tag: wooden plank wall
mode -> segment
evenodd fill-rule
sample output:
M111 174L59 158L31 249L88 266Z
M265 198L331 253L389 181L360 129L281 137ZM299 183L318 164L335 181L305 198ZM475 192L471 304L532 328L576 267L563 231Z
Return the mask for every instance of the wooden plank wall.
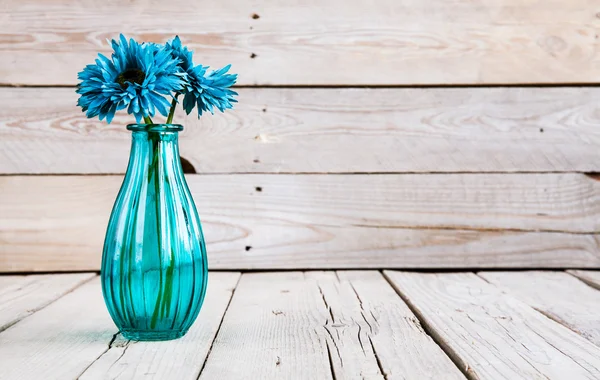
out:
M587 0L518 1L376 0L370 3L338 0L225 1L116 1L8 0L0 13L0 180L0 272L98 270L105 226L127 162L130 134L123 128L132 118L120 114L110 126L84 117L75 105L76 73L100 51L109 52L105 40L122 32L137 39L163 42L176 33L196 51L197 59L216 67L230 62L239 74L239 105L234 111L197 120L180 112L175 117L187 127L181 136L181 154L197 174L187 176L205 226L211 269L371 268L600 268L600 88L600 16Z

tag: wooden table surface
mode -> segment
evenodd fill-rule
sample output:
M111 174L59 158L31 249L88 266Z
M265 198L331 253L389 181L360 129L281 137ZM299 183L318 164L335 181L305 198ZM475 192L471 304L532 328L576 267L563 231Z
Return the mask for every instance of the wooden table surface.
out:
M600 379L600 271L565 271L457 272L432 273L391 271L309 271L305 272L211 272L207 297L199 318L185 338L167 342L131 342L121 337L105 309L98 274L92 273L0 276L0 379L124 379L141 378L164 379L436 379Z

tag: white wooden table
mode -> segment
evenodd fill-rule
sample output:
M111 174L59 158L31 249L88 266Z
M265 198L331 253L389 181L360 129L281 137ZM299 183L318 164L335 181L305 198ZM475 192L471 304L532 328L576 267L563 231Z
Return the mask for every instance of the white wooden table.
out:
M197 321L185 338L167 342L129 342L119 335L104 306L98 276L93 273L14 276L0 275L0 379L231 379L465 379L600 379L600 286L600 271L555 271L428 273L392 271L254 272L253 273L211 272L205 304Z

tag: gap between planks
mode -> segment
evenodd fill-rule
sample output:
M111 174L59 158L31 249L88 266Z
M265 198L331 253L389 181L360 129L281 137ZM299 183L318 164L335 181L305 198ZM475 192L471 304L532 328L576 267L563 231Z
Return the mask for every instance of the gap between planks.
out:
M24 319L50 305L66 295L67 295L96 277L94 273L76 273L74 274L60 274L0 275L0 332L4 331Z
M200 370L198 377L200 376L206 365L208 359L211 353L216 339L222 326L224 318L228 311L236 291L238 285L240 280L244 273L240 273L234 287L233 288L226 307L224 311L218 326L214 335L207 353Z
M545 316L582 336L596 345L600 347L600 327L599 323L600 307L600 290L577 277L577 273L541 271L505 272L485 272L475 273L482 279L517 297Z
M459 170L455 171L368 171L346 172L339 171L323 172L307 172L299 171L295 172L279 171L278 172L260 171L240 172L242 171L184 173L188 176L215 176L248 175L277 176L280 175L292 176L296 175L301 176L349 176L372 175L407 175L416 176L421 175L425 176L429 175L448 176L464 174L485 176L492 174L497 175L528 174L534 175L557 174L578 174L586 176L594 180L600 180L599 176L600 172L590 171L571 170L531 171L518 170L512 171L508 170L502 171L490 172L478 171ZM73 173L16 173L0 173L0 177L12 177L16 176L23 177L96 177L103 176L124 178L125 173L114 172L96 173L91 172Z
M452 361L468 380L480 380L472 372L470 368L462 359L445 341L440 335L435 328L431 325L420 311L410 300L407 296L400 291L385 271L382 271L382 275L416 317L425 331ZM448 271L448 273L452 273L455 271Z
M580 82L562 82L546 83L540 82L538 83L497 83L465 84L455 83L445 84L441 83L433 84L348 84L337 84L333 85L321 84L258 84L252 85L248 84L236 85L232 86L233 89L408 89L435 89L458 88L472 89L483 88L556 88L585 87L600 88L600 83ZM70 84L16 84L0 82L0 88L22 88L41 89L66 88L75 90L78 86Z

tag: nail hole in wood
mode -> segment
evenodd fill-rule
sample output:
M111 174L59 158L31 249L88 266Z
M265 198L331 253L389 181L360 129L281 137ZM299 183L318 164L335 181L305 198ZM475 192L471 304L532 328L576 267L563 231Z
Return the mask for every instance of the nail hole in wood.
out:
M258 192L262 192L262 187L255 187L255 190Z
M184 175L185 174L195 174L197 173L193 165L188 160L181 156L180 155L180 159Z
M540 133L544 133L544 129L542 128L539 129Z
M250 251L252 248L252 246L245 246L245 251Z
M252 161L255 163L260 163L260 162L259 158L256 158Z
M260 17L258 14L254 13L253 13L251 17L253 18L251 19L259 19Z
M263 112L267 112L267 108L263 108L262 111Z
M257 57L258 56L254 53L251 53L250 58L253 59Z

